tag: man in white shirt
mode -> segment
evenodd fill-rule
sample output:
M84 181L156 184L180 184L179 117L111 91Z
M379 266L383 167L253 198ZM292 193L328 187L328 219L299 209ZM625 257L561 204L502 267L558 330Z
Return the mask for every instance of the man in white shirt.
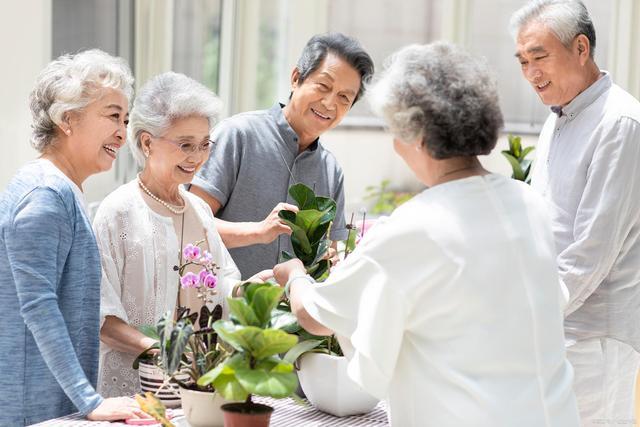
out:
M537 158L532 177L532 186L544 196L550 205L561 280L570 293L565 311L565 330L568 356L575 370L575 389L583 425L633 424L633 391L640 347L640 172L636 165L640 157L640 102L613 83L610 74L600 70L594 60L595 30L586 7L578 0L537 0L530 2L514 14L511 20L511 29L517 45L516 56L522 67L522 72L544 104L551 107L552 112L546 121L539 138Z

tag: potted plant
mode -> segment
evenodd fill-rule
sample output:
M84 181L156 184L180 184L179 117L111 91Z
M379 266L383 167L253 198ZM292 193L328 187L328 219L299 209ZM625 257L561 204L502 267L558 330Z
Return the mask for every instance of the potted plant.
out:
M336 202L330 198L316 196L312 190L303 184L299 183L290 187L288 191L300 209L297 213L287 210L280 210L279 217L292 229L291 240L294 254L282 251L280 260L288 260L296 257L302 261L309 275L317 280L321 280L328 275L329 267L329 261L324 258L331 242L327 239L327 235L336 213Z
M509 150L504 150L501 152L503 155L509 162L512 168L512 178L529 184L531 179L530 175L532 163L531 159L526 158L528 154L532 152L535 148L534 146L522 147L520 136L508 135Z
M166 313L154 327L141 328L145 334L156 339L158 343L153 348L157 349L154 364L163 371L165 379L156 394L162 396L162 389L173 379L179 386L180 398L186 418L192 427L214 427L223 425L223 417L220 406L226 402L211 385L198 385L198 380L205 374L220 364L228 355L230 349L218 342L217 335L212 326L214 322L222 319L222 307L218 304L211 311L206 304L211 304L217 282L216 274L218 267L212 260L211 254L206 251L201 251L198 243L186 245L183 251L185 262L174 268L180 274L180 283L183 288L195 288L203 304L199 312L192 313L187 308L179 307L177 311L177 320L173 321L171 312ZM195 266L201 269L199 274L185 271L188 266Z
M241 298L228 298L230 310L230 320L218 320L213 324L213 328L221 339L233 348L231 355L215 368L197 380L199 386L211 385L224 397L229 400L242 400L245 402L222 405L226 426L268 426L273 407L252 402L252 395L280 398L291 396L297 386L297 380L292 363L280 358L279 354L287 352L297 343L297 337L273 326L271 313L281 299L283 291L280 287L267 283L250 283L243 286L244 292Z
M325 412L338 416L344 416L368 412L376 406L378 400L367 393L349 378L347 374L348 361L344 356L335 336L321 337L310 334L299 325L291 313L289 302L285 300L279 304L275 316L280 327L299 336L301 341L286 354L285 360L292 362L297 361L298 369L298 377L304 393L313 406ZM302 260L309 274L319 282L328 276L328 265L316 268L318 261L322 259L329 245L326 235L335 216L335 202L330 199L317 197L312 190L302 184L296 184L289 189L289 193L301 209L296 213L281 211L281 216L293 230L291 237L294 255ZM344 245L343 257L347 257L354 250L359 234L352 219L348 227L349 233ZM292 259L293 255L284 253L282 259ZM321 214L323 207L327 214ZM363 216L362 224L364 228L365 221Z

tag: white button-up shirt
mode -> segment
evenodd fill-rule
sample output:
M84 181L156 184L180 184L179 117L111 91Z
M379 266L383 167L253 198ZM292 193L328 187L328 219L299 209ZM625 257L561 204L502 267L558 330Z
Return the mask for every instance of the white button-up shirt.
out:
M554 113L549 116L540 135L537 158L532 177L532 186L544 195L550 205L561 279L569 290L570 298L565 310L565 333L569 341L598 337L616 338L640 350L640 167L640 102L613 83L609 74L604 72L598 80L563 108L560 115Z
M403 427L486 427L507 426L530 427L571 427L579 425L576 403L572 390L573 374L565 354L561 306L564 302L559 292L554 243L545 201L523 183L498 175L488 175L455 180L430 188L395 210L385 223L376 225L367 233L353 253L336 267L325 282L313 285L302 302L312 317L352 343L348 375L370 393L380 398L388 397L391 425Z

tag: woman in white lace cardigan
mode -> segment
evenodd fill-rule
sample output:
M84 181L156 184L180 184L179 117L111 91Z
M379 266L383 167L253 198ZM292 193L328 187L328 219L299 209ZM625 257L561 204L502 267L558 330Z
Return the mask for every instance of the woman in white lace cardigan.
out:
M128 134L132 153L143 169L136 179L118 188L103 200L96 214L94 226L102 260L100 355L99 390L105 396L130 395L140 391L138 373L131 368L136 356L154 343L136 329L140 325L153 324L165 313L179 305L189 307L193 312L202 306L195 289L180 289L178 273L172 268L181 261L181 253L184 246L204 239L201 248L210 252L219 268L217 290L213 305L222 304L240 279L240 274L215 228L213 215L208 205L196 196L182 189L182 185L190 182L194 174L207 159L213 143L208 136L218 118L221 102L209 89L184 75L170 72L155 77L142 88L136 99L131 113Z

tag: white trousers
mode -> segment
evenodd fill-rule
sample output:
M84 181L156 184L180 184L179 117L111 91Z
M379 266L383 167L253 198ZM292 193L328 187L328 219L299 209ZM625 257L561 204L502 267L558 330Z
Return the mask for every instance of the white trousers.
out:
M574 383L574 391L576 395L582 427L603 426L635 426L634 399L635 380L640 360L640 355L631 347L618 341L606 338L579 341L567 347L567 356L574 369L575 374Z

